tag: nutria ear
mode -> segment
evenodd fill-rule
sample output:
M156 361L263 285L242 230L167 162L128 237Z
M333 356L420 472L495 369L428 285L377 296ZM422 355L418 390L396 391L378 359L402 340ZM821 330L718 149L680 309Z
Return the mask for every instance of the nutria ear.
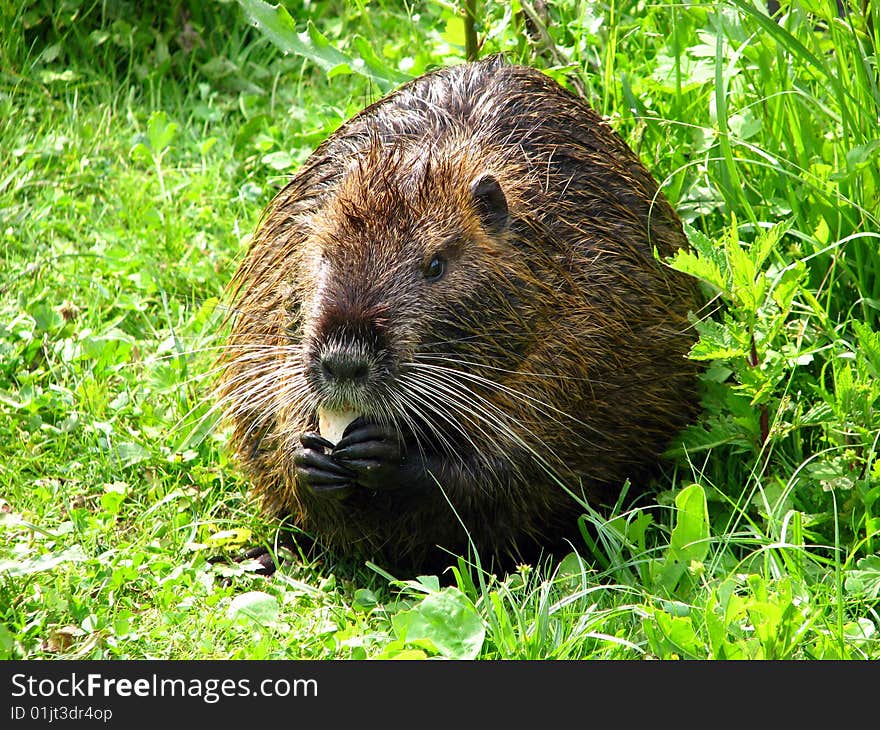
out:
M491 233L501 233L507 228L509 215L506 197L499 183L493 175L486 173L475 179L471 184L470 190L473 198L476 211L484 227Z

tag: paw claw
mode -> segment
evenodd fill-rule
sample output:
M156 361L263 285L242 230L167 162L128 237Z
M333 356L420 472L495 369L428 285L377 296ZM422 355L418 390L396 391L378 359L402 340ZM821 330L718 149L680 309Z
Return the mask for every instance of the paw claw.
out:
M300 443L307 449L317 450L320 449L332 449L335 445L316 432L307 432L300 435Z

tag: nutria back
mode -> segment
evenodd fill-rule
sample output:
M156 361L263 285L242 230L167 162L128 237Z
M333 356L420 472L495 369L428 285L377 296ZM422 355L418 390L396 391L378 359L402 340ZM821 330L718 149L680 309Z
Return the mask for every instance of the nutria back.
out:
M536 70L493 59L445 68L418 78L355 116L324 141L268 207L233 284L235 316L219 394L234 425L233 447L268 511L284 516L334 550L405 568L422 568L444 548L460 554L474 546L485 563L490 556L523 559L577 534L578 495L598 508L614 500L626 478L643 490L667 442L694 414L695 364L685 357L694 338L687 314L700 306L695 282L658 262L686 245L680 221L638 158L612 129L582 101Z

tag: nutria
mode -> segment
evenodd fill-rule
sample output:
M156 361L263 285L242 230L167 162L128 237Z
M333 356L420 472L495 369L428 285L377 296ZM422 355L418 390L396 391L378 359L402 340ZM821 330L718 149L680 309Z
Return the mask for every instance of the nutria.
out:
M424 569L431 560L476 549L484 565L489 557L521 559L577 535L578 497L599 506L613 500L626 479L642 490L668 440L694 413L695 364L686 357L694 338L687 314L700 306L695 282L658 261L687 245L679 219L635 154L592 109L541 72L496 58L429 72L357 114L320 145L268 207L232 286L235 315L219 395L232 420L235 452L268 511L285 516L334 552L357 555L401 569Z

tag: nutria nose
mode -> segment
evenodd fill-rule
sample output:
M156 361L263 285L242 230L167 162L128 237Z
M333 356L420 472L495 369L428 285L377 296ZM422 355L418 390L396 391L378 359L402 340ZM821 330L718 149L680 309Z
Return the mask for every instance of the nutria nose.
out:
M339 383L347 382L356 383L363 383L368 379L370 368L369 361L362 356L340 350L333 350L321 356L320 362L321 372L327 381Z

